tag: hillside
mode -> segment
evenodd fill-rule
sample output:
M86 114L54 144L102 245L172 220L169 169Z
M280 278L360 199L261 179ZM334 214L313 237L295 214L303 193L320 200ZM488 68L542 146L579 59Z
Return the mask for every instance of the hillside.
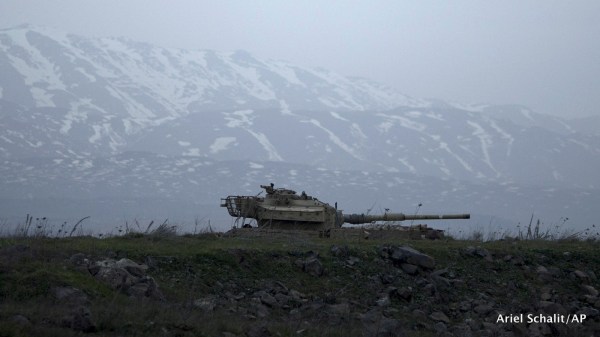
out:
M89 237L56 238L38 237L0 239L0 336L72 336L91 335L114 336L130 335L159 336L572 336L589 336L600 330L599 265L600 257L596 241L505 241L483 242L446 240L356 241L335 241L304 236L248 237L217 234L171 236L132 234L101 239ZM527 323L529 319L545 319L548 323ZM521 314L525 322L515 322ZM555 322L568 319L570 324Z
M421 203L427 213L462 212L474 214L470 227L497 222L506 227L527 221L532 214L551 226L569 219L568 224L579 230L597 223L596 205L600 202L600 136L593 125L598 119L568 120L539 113L518 105L465 104L414 98L375 82L275 60L259 59L244 51L183 50L158 47L120 37L88 38L46 28L27 25L0 30L0 135L0 221L15 225L28 214L51 218L56 225L89 216L95 232L103 232L126 221L168 219L184 224L196 218L211 219L224 231L230 221L218 207L219 199L232 194L255 194L260 184L270 183L307 192L329 202L337 202L350 212L363 212L370 207L408 213Z

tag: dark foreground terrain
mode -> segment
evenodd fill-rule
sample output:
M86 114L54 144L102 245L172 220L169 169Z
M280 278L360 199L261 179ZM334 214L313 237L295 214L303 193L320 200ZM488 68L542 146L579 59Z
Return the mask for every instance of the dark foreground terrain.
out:
M0 238L0 336L388 336L592 336L600 334L600 280L600 247L598 242L510 241L479 242L446 240L345 241L305 237L299 235L270 237L231 237L220 234L205 234L193 236L149 235L135 234L102 239L89 237L65 238Z

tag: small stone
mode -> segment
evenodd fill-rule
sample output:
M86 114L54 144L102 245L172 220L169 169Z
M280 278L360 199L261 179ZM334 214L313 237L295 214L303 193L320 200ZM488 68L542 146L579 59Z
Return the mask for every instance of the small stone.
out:
M346 262L349 266L353 266L359 262L360 262L360 259L356 257L351 257L353 256L349 257L346 261Z
M476 247L470 246L466 248L466 253L473 256L478 256L483 258L487 257L491 255L487 249L478 246Z
M447 325L440 321L434 324L434 329L437 331L435 332L441 333L447 331Z
M576 313L579 315L582 315L580 314L586 315L587 319L592 319L597 317L600 316L600 311L597 309L589 307L584 307Z
M74 265L80 267L78 266L83 266L87 265L89 261L88 261L83 253L76 253L69 258L69 261Z
M146 265L140 265L129 259L124 258L122 259L121 259L115 263L116 267L125 269L128 272L132 275L136 277L144 277L148 268Z
M434 269L435 265L434 259L428 255L422 253L410 247L403 246L401 247L390 247L391 250L390 257L393 261L399 264L402 263L407 263L411 264L416 265L425 269Z
M333 256L340 257L344 257L348 256L349 252L349 250L347 246L342 246L332 245L330 251Z
M76 288L72 287L54 287L53 290L54 297L61 302L68 302L78 304L84 304L89 302L86 294L82 291Z
M589 278L589 276L584 272L579 270L575 270L577 271L574 271L574 275L578 278L584 280L588 280Z
M511 261L512 264L516 266L521 266L525 265L525 262L523 258L519 256L515 257L513 257L513 259Z
M266 326L262 325L260 326L254 326L249 329L246 333L246 337L265 337L272 336L271 332L270 332Z
M215 309L216 305L216 297L214 296L209 296L207 297L198 299L193 302L194 307L206 312L211 312Z
M399 265L403 271L410 275L414 275L417 273L418 269L419 268L415 265L407 263L403 263Z
M18 314L13 316L10 318L10 321L18 325L23 326L30 326L31 324L30 320L26 317L22 315Z
M450 322L449 317L448 319L447 315L442 312L436 311L429 315L429 317L433 320L437 322L443 322L447 324L451 323Z
M259 297L261 302L269 307L273 307L276 306L278 302L277 301L273 296L268 293L264 291L260 291L260 295Z
M395 278L393 275L389 274L381 274L380 276L380 280L382 284L390 284L394 282Z
M376 304L381 307L389 306L391 303L390 297L386 295L376 301Z
M473 310L480 315L486 315L490 313L493 309L493 308L491 305L487 304L483 304L476 306Z
M303 270L309 274L318 277L322 276L324 272L324 269L322 264L316 257L312 257L305 260L303 266Z
M290 301L291 297L287 295L280 293L278 293L274 295L274 297L279 305L285 305Z
M64 317L62 321L62 325L77 331L88 332L94 332L96 329L96 324L92 319L90 310L87 307L81 306L76 308L72 311L70 315Z
M399 320L395 319L388 318L383 315L380 308L375 308L359 316L363 324L363 328L362 333L363 336L400 336L404 335L401 325Z
M292 299L296 301L300 301L306 297L305 295L298 291L294 289L290 289L289 294L289 295Z
M598 289L597 291L593 286L589 285L582 285L582 289L590 295L596 297L599 295Z

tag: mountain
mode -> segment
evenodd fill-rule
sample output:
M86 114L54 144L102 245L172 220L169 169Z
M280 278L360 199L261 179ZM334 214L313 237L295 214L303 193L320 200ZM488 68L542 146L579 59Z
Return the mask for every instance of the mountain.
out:
M359 208L379 200L385 206L425 203L437 210L469 211L487 216L518 221L535 212L554 221L567 216L589 226L595 219L593 212L600 184L600 136L591 125L599 120L568 120L533 112L523 106L472 105L412 98L393 89L366 79L346 77L324 69L307 68L280 61L257 59L245 51L225 52L163 48L122 38L89 38L29 25L0 30L0 142L2 214L11 219L19 212L55 212L53 205L64 199L60 212L67 213L77 209L96 213L103 201L107 214L118 208L123 217L132 216L121 201L129 200L149 214L169 204L168 214L205 216L189 208L213 214L205 205L216 205L225 194L256 193L259 184L271 182L315 194ZM88 206L73 206L86 200Z

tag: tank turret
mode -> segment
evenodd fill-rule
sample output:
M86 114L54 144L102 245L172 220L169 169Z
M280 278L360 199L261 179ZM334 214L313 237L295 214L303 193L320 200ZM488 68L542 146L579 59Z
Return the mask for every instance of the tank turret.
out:
M245 219L254 219L259 227L268 227L282 229L294 229L325 230L342 227L343 223L354 224L362 224L383 221L426 220L447 219L470 219L470 214L426 215L408 215L400 213L385 213L381 215L350 214L344 215L337 208L337 203L333 206L321 201L314 197L308 195L303 191L300 195L293 190L281 188L275 188L273 184L261 186L267 194L261 196L262 192L255 196L230 196L221 199L221 207L226 207L230 215L242 220L245 226Z

